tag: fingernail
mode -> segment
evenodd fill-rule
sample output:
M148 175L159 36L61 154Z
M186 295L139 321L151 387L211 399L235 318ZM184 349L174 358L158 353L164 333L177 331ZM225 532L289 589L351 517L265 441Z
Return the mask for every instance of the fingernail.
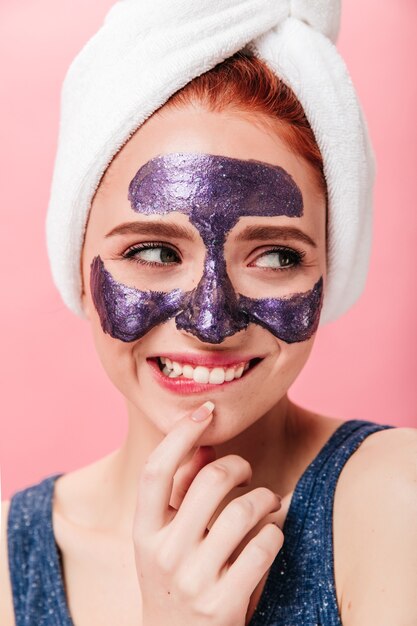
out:
M212 414L214 407L215 406L213 402L209 401L207 401L194 412L192 413L191 418L192 420L197 421L202 421L206 419Z

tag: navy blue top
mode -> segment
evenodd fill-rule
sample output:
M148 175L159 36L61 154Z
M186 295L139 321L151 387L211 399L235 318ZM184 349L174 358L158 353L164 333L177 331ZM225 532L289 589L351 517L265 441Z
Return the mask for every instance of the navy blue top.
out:
M271 567L260 599L248 626L342 626L335 591L333 547L333 503L336 484L341 471L349 458L367 436L377 431L396 427L363 420L348 420L338 427L303 473L296 485L283 528L284 542ZM55 541L52 522L52 504L55 480L63 473L59 473L47 477L38 483L17 492L11 498L7 527L9 566L12 589L16 626L74 626L67 604L60 549Z

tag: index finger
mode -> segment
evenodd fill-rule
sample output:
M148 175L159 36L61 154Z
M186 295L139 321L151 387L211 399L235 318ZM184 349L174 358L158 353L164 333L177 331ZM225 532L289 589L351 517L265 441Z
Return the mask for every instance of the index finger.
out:
M150 531L154 532L165 526L173 485L173 478L182 461L196 443L204 430L212 420L214 405L211 401L207 401L191 414L187 415L178 421L172 429L151 453L146 461L139 480L138 495L134 522L135 530L142 535ZM193 416L199 415L204 419L201 421L194 421Z

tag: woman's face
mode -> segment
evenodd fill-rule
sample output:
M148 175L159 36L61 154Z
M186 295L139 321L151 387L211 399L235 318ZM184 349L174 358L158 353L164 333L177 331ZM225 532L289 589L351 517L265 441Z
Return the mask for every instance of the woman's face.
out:
M217 405L212 432L204 443L213 445L233 438L265 414L282 399L309 357L317 328L326 276L325 199L306 160L293 154L278 134L238 112L211 113L191 106L183 109L164 107L141 126L110 164L92 203L82 256L83 304L91 323L98 354L109 376L128 401L130 408L146 417L160 431L166 433L185 412L210 399Z

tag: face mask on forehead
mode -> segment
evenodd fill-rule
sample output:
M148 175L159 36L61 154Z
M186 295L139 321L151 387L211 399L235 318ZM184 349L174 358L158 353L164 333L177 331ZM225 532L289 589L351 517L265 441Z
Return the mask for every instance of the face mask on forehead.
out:
M161 215L176 211L186 215L199 232L206 247L203 275L195 288L189 292L178 289L169 292L143 291L118 283L105 267L101 258L97 256L92 260L90 281L92 296L104 331L113 337L126 342L138 340L154 327L174 317L177 328L188 332L204 342L216 344L244 329L251 323L259 324L280 339L288 343L304 341L311 337L318 326L323 297L323 277L319 278L310 291L293 294L284 298L252 298L236 293L227 272L224 254L224 245L228 234L242 216L276 216L299 217L303 215L303 201L301 191L291 176L281 167L253 160L242 160L228 157L197 153L171 153L153 158L140 168L130 184L128 197L134 211L148 215Z

